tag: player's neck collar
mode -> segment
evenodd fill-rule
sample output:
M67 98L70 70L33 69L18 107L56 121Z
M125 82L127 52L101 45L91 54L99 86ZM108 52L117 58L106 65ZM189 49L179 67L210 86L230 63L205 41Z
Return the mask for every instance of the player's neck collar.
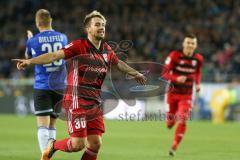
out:
M183 50L184 49L180 50L183 56L186 57L190 57L188 58L194 57L195 53L196 54L195 50L191 56L188 56L184 54Z
M40 32L53 31L55 30L53 29L43 29L45 30L41 30Z
M101 41L100 48L98 49L94 46L92 42L87 38L88 43L92 46L91 47L100 52L103 50L103 43L105 42Z

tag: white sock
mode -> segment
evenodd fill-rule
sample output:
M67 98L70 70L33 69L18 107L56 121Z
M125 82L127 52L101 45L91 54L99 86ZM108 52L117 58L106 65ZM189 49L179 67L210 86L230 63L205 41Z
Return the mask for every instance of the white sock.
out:
M48 129L49 135L49 139L55 139L56 141L56 128L50 128Z
M49 137L49 132L47 127L41 126L39 127L38 128L38 138L39 146L42 153L47 146Z

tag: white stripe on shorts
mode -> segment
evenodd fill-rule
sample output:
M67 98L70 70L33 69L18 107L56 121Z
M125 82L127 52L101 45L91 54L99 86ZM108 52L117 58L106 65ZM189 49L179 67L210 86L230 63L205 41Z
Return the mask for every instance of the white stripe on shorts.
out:
M53 112L53 109L46 109L48 110L35 111L35 114L47 113L48 112Z

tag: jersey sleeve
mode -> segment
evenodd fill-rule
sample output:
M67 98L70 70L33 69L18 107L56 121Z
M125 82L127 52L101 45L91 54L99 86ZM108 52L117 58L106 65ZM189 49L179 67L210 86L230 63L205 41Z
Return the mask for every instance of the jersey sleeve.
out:
M200 54L198 58L198 63L199 63L197 67L196 78L196 82L195 80L196 85L199 85L201 83L202 71L201 72L202 68L203 62L204 61L202 56Z
M172 82L177 82L177 78L178 76L173 74L173 71L176 59L176 52L172 51L167 58L166 57L165 63L162 74L162 77L167 80L170 80Z
M64 39L63 43L64 41L64 45L65 47L68 43L68 39L66 35L64 33Z
M25 56L27 58L31 58L32 56L30 44L30 43L29 39L26 43Z
M107 44L106 45L109 55L108 54L109 58L108 56L109 60L109 63L110 67L118 64L119 60L119 59L113 49Z
M110 66L117 65L119 61L119 59L114 51L113 50L110 54Z
M64 51L65 56L64 60L65 58L65 60L70 59L77 56L81 54L80 52L81 50L81 45L80 41L74 41L65 46L62 50Z

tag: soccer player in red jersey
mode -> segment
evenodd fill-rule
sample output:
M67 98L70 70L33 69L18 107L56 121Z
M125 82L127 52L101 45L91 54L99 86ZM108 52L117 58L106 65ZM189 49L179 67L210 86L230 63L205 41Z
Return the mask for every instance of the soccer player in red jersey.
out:
M101 87L107 72L111 67L115 66L121 71L134 77L136 81L145 85L146 79L141 73L130 67L116 56L114 52L108 44L102 41L105 36L105 31L106 19L102 14L96 11L94 11L85 16L84 24L87 34L87 39L81 39L74 41L62 49L56 52L44 54L35 58L26 60L20 59L15 59L18 69L23 69L27 66L33 64L46 64L61 59L71 59L71 63L68 72L67 88L65 92L63 106L68 110L68 128L70 137L62 140L52 141L54 140L49 141L49 145L42 155L41 160L50 160L55 151L60 150L64 152L76 152L85 149L84 153L81 160L96 160L102 142L101 137L105 130L103 119L103 115L97 111L95 117L88 118L88 110L92 110L93 106L97 106L101 103L100 94Z
M169 109L167 113L167 117L166 122L168 128L171 129L178 121L177 126L173 143L169 153L170 156L174 156L177 149L185 133L186 129L186 121L188 120L192 106L192 99L193 87L195 83L197 93L200 91L201 74L201 70L203 61L203 57L199 53L195 53L197 46L197 39L195 35L190 34L185 37L182 44L183 48L181 51L172 51L165 61L165 66L163 76L166 80L170 81L171 86L171 90L166 94L166 98Z

